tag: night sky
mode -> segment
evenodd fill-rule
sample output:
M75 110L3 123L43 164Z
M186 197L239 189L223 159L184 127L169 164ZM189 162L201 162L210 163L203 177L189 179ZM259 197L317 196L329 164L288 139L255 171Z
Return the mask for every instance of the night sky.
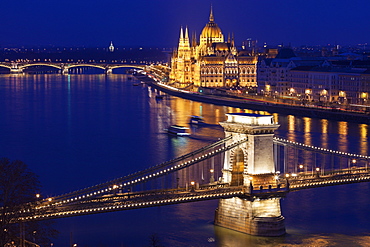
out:
M107 47L112 39L115 46L144 46L173 47L177 45L180 26L188 26L191 32L196 32L198 37L208 18L211 4L213 5L215 20L222 30L225 36L233 32L235 36L236 44L240 45L243 40L250 38L258 40L259 44L266 42L272 46L280 43L296 45L306 44L310 45L321 44L354 44L370 42L370 1L358 0L324 0L191 0L180 1L176 0L77 0L65 0L61 1L51 0L2 0L0 8L0 20L1 26L0 47L41 46L49 45L66 46Z

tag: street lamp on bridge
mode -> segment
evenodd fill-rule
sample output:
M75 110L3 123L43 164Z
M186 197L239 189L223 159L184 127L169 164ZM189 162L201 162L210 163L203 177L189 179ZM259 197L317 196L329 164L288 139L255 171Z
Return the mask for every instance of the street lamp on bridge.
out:
M354 166L357 162L357 160L355 159L351 159L353 160L349 159L348 162L348 173L352 172L351 171L351 162Z
M214 169L210 169L211 176L210 179L210 183L213 183L214 181Z
M195 190L195 181L191 181L190 185L191 183L191 192L194 192Z

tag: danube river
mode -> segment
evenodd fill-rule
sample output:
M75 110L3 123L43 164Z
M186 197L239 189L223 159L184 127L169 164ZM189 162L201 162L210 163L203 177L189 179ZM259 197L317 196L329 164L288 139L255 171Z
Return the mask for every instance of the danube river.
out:
M24 161L38 175L43 187L41 193L45 198L97 184L160 163L208 144L224 136L223 131L218 122L225 120L225 112L240 112L245 110L190 101L174 97L166 97L162 100L156 100L156 92L145 85L134 86L135 79L129 80L127 75L0 75L0 156ZM281 200L282 213L286 220L287 235L276 238L255 237L214 226L213 221L217 200L68 218L55 220L55 227L60 233L53 245L63 247L73 243L79 246L148 246L152 236L159 240L162 246L226 246L233 247L244 246L370 246L370 183L357 184L313 189L290 193ZM369 155L369 125L290 116L274 115L281 127L276 131L276 135L292 140L341 151ZM191 128L191 137L180 138L168 136L164 130L171 124L187 125L190 115L201 115L209 125L201 128Z

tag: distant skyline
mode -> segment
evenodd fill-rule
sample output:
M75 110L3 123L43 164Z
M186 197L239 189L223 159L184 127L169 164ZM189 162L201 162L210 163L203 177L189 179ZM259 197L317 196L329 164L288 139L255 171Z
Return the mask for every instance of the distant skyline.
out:
M370 43L370 19L368 13L370 6L370 1L318 0L267 0L263 1L251 0L188 0L184 1L162 0L139 0L131 1L113 0L109 1L95 0L64 1L48 0L36 0L32 1L21 0L2 2L0 18L1 27L0 42L0 47L41 46L53 45L62 46L108 47L112 40L115 46L138 46L177 47L180 26L189 28L190 34L196 32L197 38L208 20L211 3L213 7L215 20L227 39L228 33L234 33L236 44L240 45L242 41L251 38L258 41L259 46L266 42L271 45L283 44L302 45L314 45L339 44L344 45Z

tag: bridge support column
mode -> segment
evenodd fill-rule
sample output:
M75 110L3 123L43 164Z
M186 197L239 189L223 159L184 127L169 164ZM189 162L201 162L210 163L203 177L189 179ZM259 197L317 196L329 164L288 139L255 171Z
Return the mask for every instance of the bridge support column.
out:
M227 115L227 121L219 123L225 130L225 136L233 136L228 140L229 144L239 141L243 141L240 145L226 152L223 168L223 182L227 183L231 186L237 186L247 188L247 194L251 195L257 189L259 194L265 190L268 191L278 188L278 184L275 175L276 175L273 151L273 139L274 131L280 126L273 121L272 116L242 113L232 113ZM252 200L243 199L237 197L229 199L221 199L215 215L215 224L227 228L253 235L264 236L279 236L285 233L284 217L281 214L279 197L268 199L257 198Z
M23 73L23 69L19 68L11 68L10 71L10 73L14 74Z
M23 73L23 69L19 67L18 63L12 62L10 70L10 73L16 74L19 73Z
M223 227L244 233L257 236L280 236L285 234L285 218L281 215L280 204L280 198L259 199L252 201L235 197L230 199L220 199L218 207L215 213L215 225Z
M69 69L67 68L62 68L61 71L62 74L69 74Z
M105 74L112 74L112 68L106 68L105 70Z

